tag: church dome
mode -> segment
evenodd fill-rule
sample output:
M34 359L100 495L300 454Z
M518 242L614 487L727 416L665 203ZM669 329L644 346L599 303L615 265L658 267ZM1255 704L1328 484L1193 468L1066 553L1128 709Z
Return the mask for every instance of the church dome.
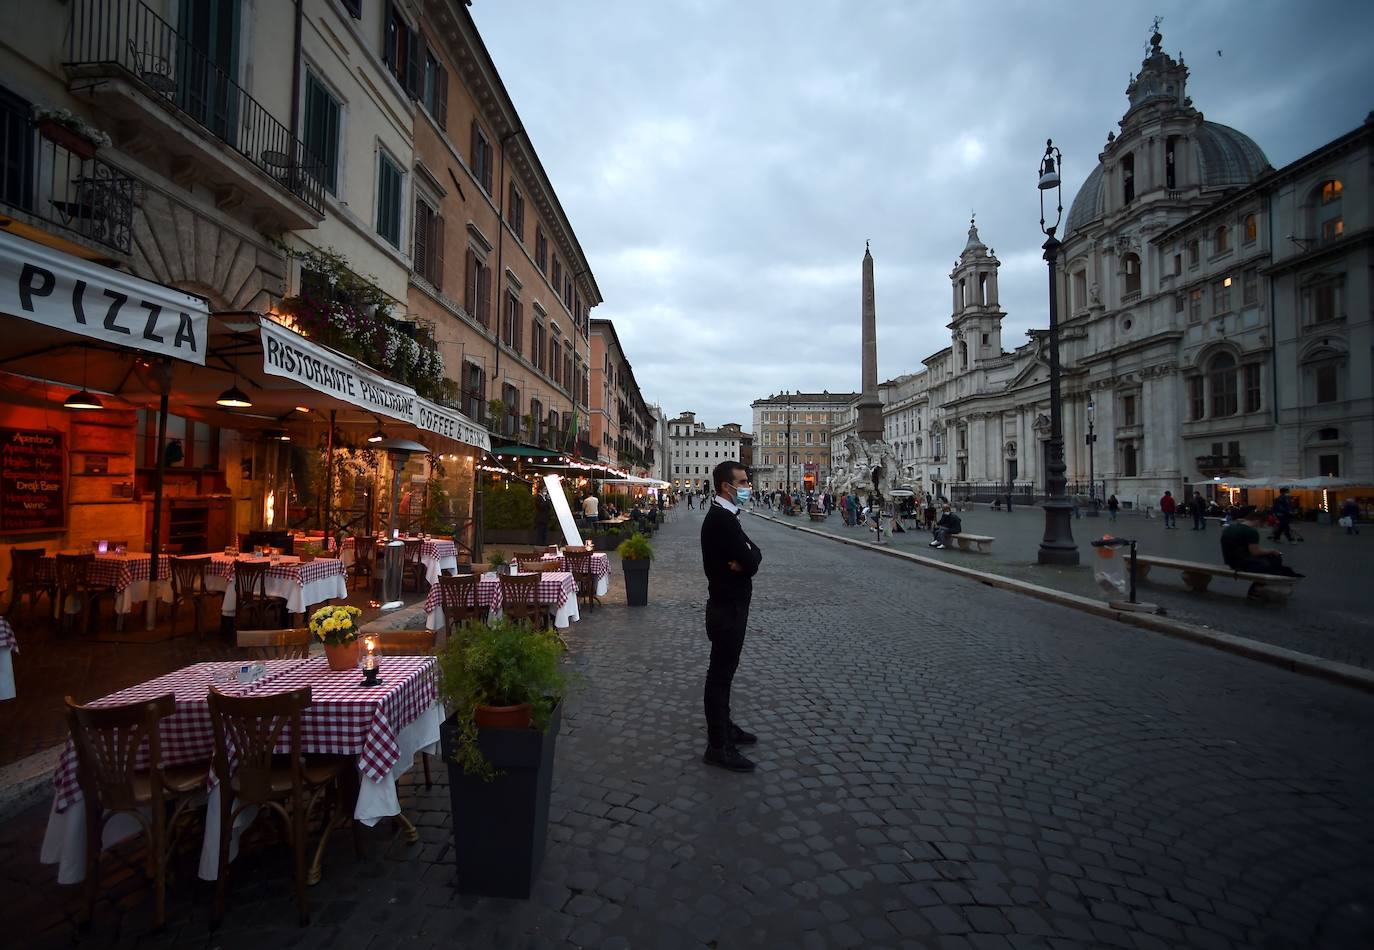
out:
M1203 190L1243 186L1255 180L1270 164L1260 147L1249 137L1235 129L1217 122L1205 121L1194 129L1189 141L1195 156L1200 179L1197 183ZM1100 161L1087 178L1071 204L1066 226L1066 235L1077 232L1103 216L1106 206L1106 183L1103 165Z

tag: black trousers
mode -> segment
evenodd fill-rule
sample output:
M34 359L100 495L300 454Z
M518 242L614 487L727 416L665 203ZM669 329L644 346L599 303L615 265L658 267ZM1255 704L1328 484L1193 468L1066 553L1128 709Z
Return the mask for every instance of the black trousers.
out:
M1293 542L1294 538L1291 527L1292 515L1282 515L1278 517L1278 523L1271 536L1271 540L1278 540L1282 537L1286 537L1288 541Z
M1194 507L1192 513L1194 529L1199 530L1205 530L1205 526L1204 513L1202 509Z
M747 601L741 603L708 600L706 607L706 631L711 644L710 659L704 686L704 710L707 723L708 742L711 747L724 746L730 721L730 694L732 682L738 666L746 630L749 608Z
M1259 556L1246 556L1237 558L1227 564L1236 570L1254 573L1271 574L1281 576L1294 576L1295 572L1292 568L1283 564L1281 555L1275 554L1270 554Z

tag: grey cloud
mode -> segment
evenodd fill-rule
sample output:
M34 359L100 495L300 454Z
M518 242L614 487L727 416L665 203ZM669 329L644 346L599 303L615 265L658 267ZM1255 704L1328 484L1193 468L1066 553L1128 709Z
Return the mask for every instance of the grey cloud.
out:
M1147 11L1132 4L955 4L830 0L812 2L699 0L476 0L472 12L590 259L606 301L596 315L614 320L646 397L671 413L694 408L705 422L748 421L750 400L784 388L847 390L858 387L860 265L865 238L872 240L876 266L880 373L885 377L920 369L920 359L947 344L950 294L947 276L964 243L970 209L977 209L980 235L1000 256L1005 348L1021 344L1026 328L1045 325L1047 299L1034 171L1048 135L1065 151L1066 207L1125 109L1125 84L1145 53L1151 16L1162 13L1166 49L1186 56L1193 99L1206 116L1249 133L1279 166L1359 124L1371 106L1374 66L1363 41L1374 32L1374 5L1353 2L1304 4L1163 0Z

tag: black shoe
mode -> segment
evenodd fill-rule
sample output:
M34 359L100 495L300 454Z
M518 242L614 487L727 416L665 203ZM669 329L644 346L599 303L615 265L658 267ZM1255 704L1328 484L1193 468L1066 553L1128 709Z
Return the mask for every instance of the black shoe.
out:
M756 765L750 760L742 755L735 746L728 744L721 747L708 747L702 758L703 763L736 772L753 772Z
M736 746L753 745L757 743L757 737L753 734L746 731L732 722L729 726L728 731L728 739L730 743Z

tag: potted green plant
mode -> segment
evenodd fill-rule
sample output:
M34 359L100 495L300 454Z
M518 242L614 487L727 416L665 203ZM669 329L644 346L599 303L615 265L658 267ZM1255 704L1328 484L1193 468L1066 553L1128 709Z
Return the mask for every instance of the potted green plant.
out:
M81 117L66 109L46 109L40 108L33 111L33 121L42 136L62 146L82 159L89 159L94 157L99 148L111 145L110 136Z
M509 562L504 552L497 550L488 555L487 564L489 571L499 574L507 573Z
M311 616L309 627L312 634L323 643L330 669L338 671L356 669L358 660L358 634L361 609L353 606L341 605L322 607Z
M652 549L644 535L636 530L630 537L621 542L617 549L621 561L625 579L627 606L647 606L649 571L650 565L653 555Z
M556 637L522 622L470 620L457 627L438 657L439 691L452 713L441 727L442 746L448 765L459 892L502 897L528 897L542 860L546 838L555 746L561 723L561 701L567 690L567 677L562 664L563 645Z

